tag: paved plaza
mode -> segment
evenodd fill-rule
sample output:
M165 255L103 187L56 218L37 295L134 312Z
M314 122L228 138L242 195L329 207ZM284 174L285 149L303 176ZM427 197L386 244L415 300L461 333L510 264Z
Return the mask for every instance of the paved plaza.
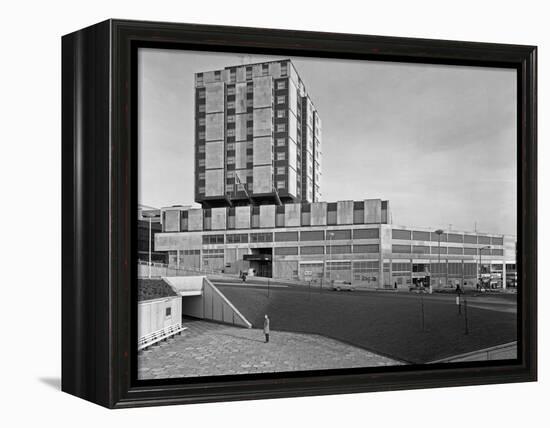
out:
M183 323L188 328L181 335L146 350L138 355L138 379L159 379L168 378L293 371L397 365L401 362L319 335L287 332L271 331L270 343L264 343L263 330L239 328L205 321L194 320Z

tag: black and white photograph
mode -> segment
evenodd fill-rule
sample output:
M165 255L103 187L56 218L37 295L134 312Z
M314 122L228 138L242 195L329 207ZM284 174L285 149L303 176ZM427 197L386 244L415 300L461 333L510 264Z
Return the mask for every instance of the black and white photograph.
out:
M137 380L150 380L405 366L518 360L518 303L523 289L517 274L518 196L518 75L514 68L269 55L140 47L137 54L137 267Z

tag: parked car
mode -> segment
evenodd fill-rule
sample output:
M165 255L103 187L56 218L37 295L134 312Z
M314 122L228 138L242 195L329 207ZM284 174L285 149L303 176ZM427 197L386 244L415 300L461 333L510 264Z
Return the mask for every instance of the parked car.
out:
M333 280L331 284L331 289L334 291L354 291L354 288L350 281L337 280Z

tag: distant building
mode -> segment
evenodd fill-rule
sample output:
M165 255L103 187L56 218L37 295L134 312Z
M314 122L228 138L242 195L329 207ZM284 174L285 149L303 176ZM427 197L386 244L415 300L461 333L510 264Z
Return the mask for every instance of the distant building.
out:
M389 201L378 199L329 202L320 202L321 148L321 120L290 59L231 67L195 75L196 135L195 198L202 208L176 206L161 208L159 216L162 231L155 234L155 251L167 253L170 267L182 269L236 273L247 270L259 276L309 281L321 284L335 280L351 282L361 287L403 289L420 286L501 288L516 285L515 238L502 235L449 231L392 225Z
M165 252L158 251L154 251L154 237L156 233L160 233L162 230L160 214L162 212L158 209L144 206L138 206L137 237L138 260L142 262L149 262L149 252L151 249L151 261L159 263L167 263L167 256Z
M246 205L277 204L292 202L315 202L320 200L321 160L321 120L304 84L290 60L283 60L229 67L219 70L195 74L195 127L196 131L195 200L205 208Z
M511 236L470 232L446 231L439 235L432 229L409 227L389 224L389 202L375 199L361 201L320 202L309 204L246 206L230 208L194 209L162 208L163 232L155 236L155 250L169 252L169 265L184 268L234 273L251 268L260 276L322 282L337 280L348 281L365 288L388 288L407 289L415 286L454 287L458 284L475 289L480 279L484 288L515 287L515 237Z

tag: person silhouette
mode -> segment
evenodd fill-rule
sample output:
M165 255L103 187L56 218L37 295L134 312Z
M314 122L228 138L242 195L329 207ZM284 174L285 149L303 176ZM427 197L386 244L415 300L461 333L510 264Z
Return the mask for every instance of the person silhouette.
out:
M263 328L265 336L265 343L268 343L269 341L270 327L270 320L267 314L265 314L264 322L264 326Z

